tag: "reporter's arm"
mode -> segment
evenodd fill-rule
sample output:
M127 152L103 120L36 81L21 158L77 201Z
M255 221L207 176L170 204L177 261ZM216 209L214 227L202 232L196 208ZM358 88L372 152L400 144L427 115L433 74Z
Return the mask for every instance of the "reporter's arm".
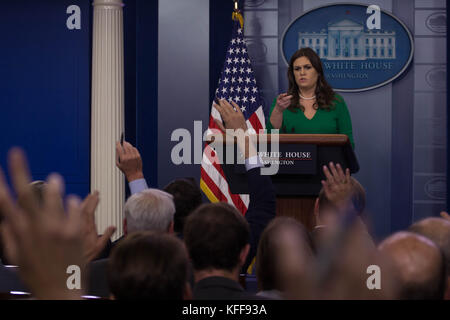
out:
M250 245L250 250L243 268L244 273L256 255L259 240L263 231L270 221L275 217L276 209L276 204L275 191L272 182L271 177L267 175L261 175L261 168L263 165L256 151L256 147L250 139L247 139L248 148L247 149L245 163L247 174L250 200L248 209L245 216L250 228L250 237L249 241Z
M138 193L149 188L145 179L143 178L135 180L129 182L129 186L131 195Z
M250 227L250 237L249 241L250 245L250 250L245 263L243 269L244 273L256 255L259 240L264 229L275 216L276 210L276 204L275 191L272 182L271 177L267 175L261 175L261 167L257 167L247 171L248 184L250 201L248 209L245 217Z

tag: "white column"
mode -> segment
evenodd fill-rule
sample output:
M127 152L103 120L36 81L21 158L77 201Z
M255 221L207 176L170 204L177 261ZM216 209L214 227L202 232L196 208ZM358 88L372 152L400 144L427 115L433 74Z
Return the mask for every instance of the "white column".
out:
M118 238L122 233L122 216L125 194L124 178L115 165L115 142L119 140L124 128L124 77L123 54L123 5L122 0L95 0L93 4L94 8L93 19L92 83L91 120L91 191L98 190L100 194L100 202L96 212L96 220L99 233L103 233L108 226L113 225L118 227L114 238Z

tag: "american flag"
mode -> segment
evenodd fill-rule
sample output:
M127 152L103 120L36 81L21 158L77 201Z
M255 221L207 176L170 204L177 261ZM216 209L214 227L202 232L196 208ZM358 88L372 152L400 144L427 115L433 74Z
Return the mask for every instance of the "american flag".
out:
M233 22L232 38L228 47L224 64L216 93L217 98L235 102L241 109L245 117L249 130L253 129L256 133L265 128L265 119L262 105L252 66L250 61L246 44L243 37L243 29L238 21ZM223 170L210 146L206 145L204 150L201 169L201 175L200 186L203 191L211 202L227 202L235 207L244 215L248 207L249 201L248 195L244 194L232 194L228 184ZM221 116L212 104L208 130L219 129L213 119L221 120Z

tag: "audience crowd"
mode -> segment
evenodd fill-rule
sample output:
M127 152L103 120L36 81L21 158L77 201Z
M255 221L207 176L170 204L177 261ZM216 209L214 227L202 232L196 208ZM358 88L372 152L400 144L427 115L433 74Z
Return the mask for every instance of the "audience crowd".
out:
M227 203L202 203L201 193L195 180L188 178L177 179L161 190L149 188L144 178L139 151L128 142L116 143L117 165L128 181L131 194L123 209L123 236L112 242L116 228L111 226L99 236L95 223L95 212L100 200L98 191L91 194L82 201L73 195L63 199L64 182L61 176L52 173L46 181L32 182L25 154L18 148L11 149L8 156L9 174L13 191L9 189L4 174L0 169L0 298L14 298L13 292L27 292L30 299L82 299L91 294L105 299L198 300L317 299L450 299L450 218L447 213L417 221L406 230L395 232L378 243L371 237L365 212L366 195L363 186L338 164L331 163L322 168L325 178L314 208L316 224L313 230L308 230L294 218L276 216L275 191L269 176L260 175L261 165L251 138L247 136L245 140L238 140L238 146L245 158L250 200L245 216ZM239 106L220 100L216 107L224 122L216 121L220 129L248 130ZM256 275L257 291L245 287L245 276L252 272ZM81 279L70 276L72 271L79 274Z

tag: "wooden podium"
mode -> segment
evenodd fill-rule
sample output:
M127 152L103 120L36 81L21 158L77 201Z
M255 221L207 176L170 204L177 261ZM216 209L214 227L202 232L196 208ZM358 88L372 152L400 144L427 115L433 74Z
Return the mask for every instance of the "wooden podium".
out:
M315 201L322 187L321 180L325 180L322 167L330 162L339 163L343 169L349 168L351 173L356 173L359 169L359 165L347 135L325 135L279 134L279 141L278 160L270 157L263 158L263 163L270 163L270 161L279 161L279 172L272 177L277 199L277 215L293 217L306 226L311 231L315 224L315 220L313 212ZM223 164L222 166L232 193L236 194L243 193L248 193L248 188L244 164ZM225 154L234 148L234 152L238 155L236 143L227 139L224 149ZM272 135L266 135L268 147L273 139ZM272 149L261 155L271 155ZM260 143L258 139L258 151L261 152Z

